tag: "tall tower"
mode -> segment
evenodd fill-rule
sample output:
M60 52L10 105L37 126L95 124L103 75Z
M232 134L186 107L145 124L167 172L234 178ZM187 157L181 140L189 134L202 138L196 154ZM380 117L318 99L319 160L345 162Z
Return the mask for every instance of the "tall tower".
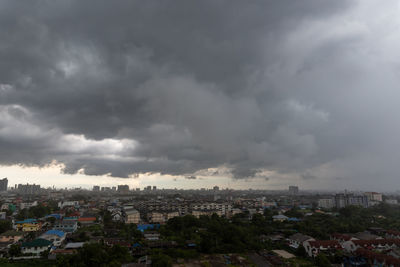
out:
M0 180L0 191L7 191L8 183L8 179L6 178L4 178Z

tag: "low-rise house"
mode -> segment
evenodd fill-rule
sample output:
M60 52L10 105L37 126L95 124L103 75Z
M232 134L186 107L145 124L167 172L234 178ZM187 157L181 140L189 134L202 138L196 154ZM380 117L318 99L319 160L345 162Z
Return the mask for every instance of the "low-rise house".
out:
M388 239L400 239L400 233L399 231L391 230L387 230L385 236Z
M78 222L82 225L87 225L94 224L96 221L96 217L82 217L78 219Z
M114 210L111 212L112 220L113 221L118 222L123 220L123 215L122 211L118 210Z
M179 212L177 211L169 211L171 212L167 212L165 215L166 221L175 217L179 217Z
M352 235L345 234L335 233L331 235L331 240L336 240L343 246L345 242L352 240L358 240L357 238L350 236Z
M192 213L192 215L198 218L201 216L213 216L211 215L215 214L219 216L222 216L222 212L219 210L193 210Z
M357 256L366 259L369 264L369 265L366 266L376 266L395 267L400 266L400 259L398 259L390 255L387 255L373 251L364 249L358 249L355 253Z
M364 231L366 232L360 232L353 235L356 238L360 240L370 240L383 239L383 238L377 235L373 234L370 233L370 232Z
M65 219L61 221L57 221L54 225L54 229L57 230L59 230L68 233L72 233L76 231L78 227L77 221L75 220L65 220Z
M127 241L121 239L111 238L105 238L103 243L109 246L119 245L119 246L128 248L129 250L132 246L131 243Z
M49 230L40 236L40 238L48 240L53 242L53 245L57 247L61 246L61 245L65 239L66 235L66 233L62 231L58 230Z
M61 209L65 208L66 207L79 207L79 201L61 201L58 203L58 207Z
M147 240L151 241L155 241L159 240L160 234L157 232L151 231L146 232L144 234L144 238Z
M85 243L86 242L69 242L71 243L67 243L64 248L65 250L78 249L83 247Z
M77 250L75 249L61 249L59 248L51 251L49 257L48 255L48 259L53 260L55 260L56 259L58 255L72 255L77 253Z
M0 235L0 243L7 243L12 242L10 243L15 243L22 239L23 237L23 233L21 232L10 230L5 232Z
M32 201L34 202L24 202L20 203L19 208L20 206L20 210L24 209L28 209L30 208L38 205L37 201Z
M39 238L30 242L26 242L22 243L21 248L22 253L25 254L31 253L33 254L40 255L40 253L41 253L48 250L51 247L52 243L51 241L45 239Z
M320 252L323 252L327 254L331 254L335 252L337 251L335 250L342 250L343 248L341 244L336 240L310 240L304 242L303 245L308 255L308 256L313 257L317 256Z
M286 221L290 218L284 215L280 214L281 215L276 215L272 216L273 221L277 221L281 222Z
M148 214L148 218L151 223L164 223L165 221L165 215L163 213L154 211L155 212L151 212Z
M296 249L300 246L302 246L305 241L307 241L316 240L310 236L301 234L302 233L297 233L292 235L288 238L289 246L294 248Z
M131 223L138 224L140 221L140 214L137 210L133 209L128 209L126 210L125 211L125 223Z
M392 249L400 248L400 239L377 239L375 240L352 240L348 241L343 244L344 249L349 252L353 252L359 249L363 249L380 251Z
M16 221L14 225L14 228L18 231L29 232L33 231L37 231L41 229L41 222L39 222L35 219L26 219L22 221Z
M61 216L63 215L59 214L53 213L55 214L50 214L44 217L47 219L48 218L56 218L54 219L59 220L63 217Z
M0 220L5 220L7 216L6 217L6 212L0 212Z

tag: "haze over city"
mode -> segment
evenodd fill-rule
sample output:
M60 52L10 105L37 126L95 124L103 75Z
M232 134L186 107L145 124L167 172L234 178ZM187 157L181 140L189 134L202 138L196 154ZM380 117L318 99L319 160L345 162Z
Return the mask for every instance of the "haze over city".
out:
M9 185L31 183L61 188L70 187L114 186L127 183L131 188L155 185L159 188L211 188L215 185L237 189L286 189L290 185L313 190L360 190L395 191L400 188L398 167L400 122L399 112L400 46L400 3L394 0L276 1L77 1L9 1L0 1L0 177L8 177Z

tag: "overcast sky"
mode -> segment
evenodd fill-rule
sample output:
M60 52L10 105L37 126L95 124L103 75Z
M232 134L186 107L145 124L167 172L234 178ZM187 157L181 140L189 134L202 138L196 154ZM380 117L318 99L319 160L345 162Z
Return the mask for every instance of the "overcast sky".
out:
M176 187L192 188L218 186L236 188L284 188L293 184L309 189L400 190L400 115L400 3L396 0L274 0L128 1L120 0L66 1L47 0L26 1L2 0L0 7L0 176L9 177L10 184L32 182L61 187L124 184L141 187L150 184L171 188Z

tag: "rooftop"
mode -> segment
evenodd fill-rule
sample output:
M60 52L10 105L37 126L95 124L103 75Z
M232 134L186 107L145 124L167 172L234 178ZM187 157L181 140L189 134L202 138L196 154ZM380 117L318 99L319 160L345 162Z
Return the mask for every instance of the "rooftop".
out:
M45 239L39 238L36 239L30 242L26 242L22 243L22 247L42 247L49 246L53 243L52 242Z
M64 235L66 234L62 231L58 230L50 230L46 232L45 231L44 235L56 235L60 237L66 236Z

